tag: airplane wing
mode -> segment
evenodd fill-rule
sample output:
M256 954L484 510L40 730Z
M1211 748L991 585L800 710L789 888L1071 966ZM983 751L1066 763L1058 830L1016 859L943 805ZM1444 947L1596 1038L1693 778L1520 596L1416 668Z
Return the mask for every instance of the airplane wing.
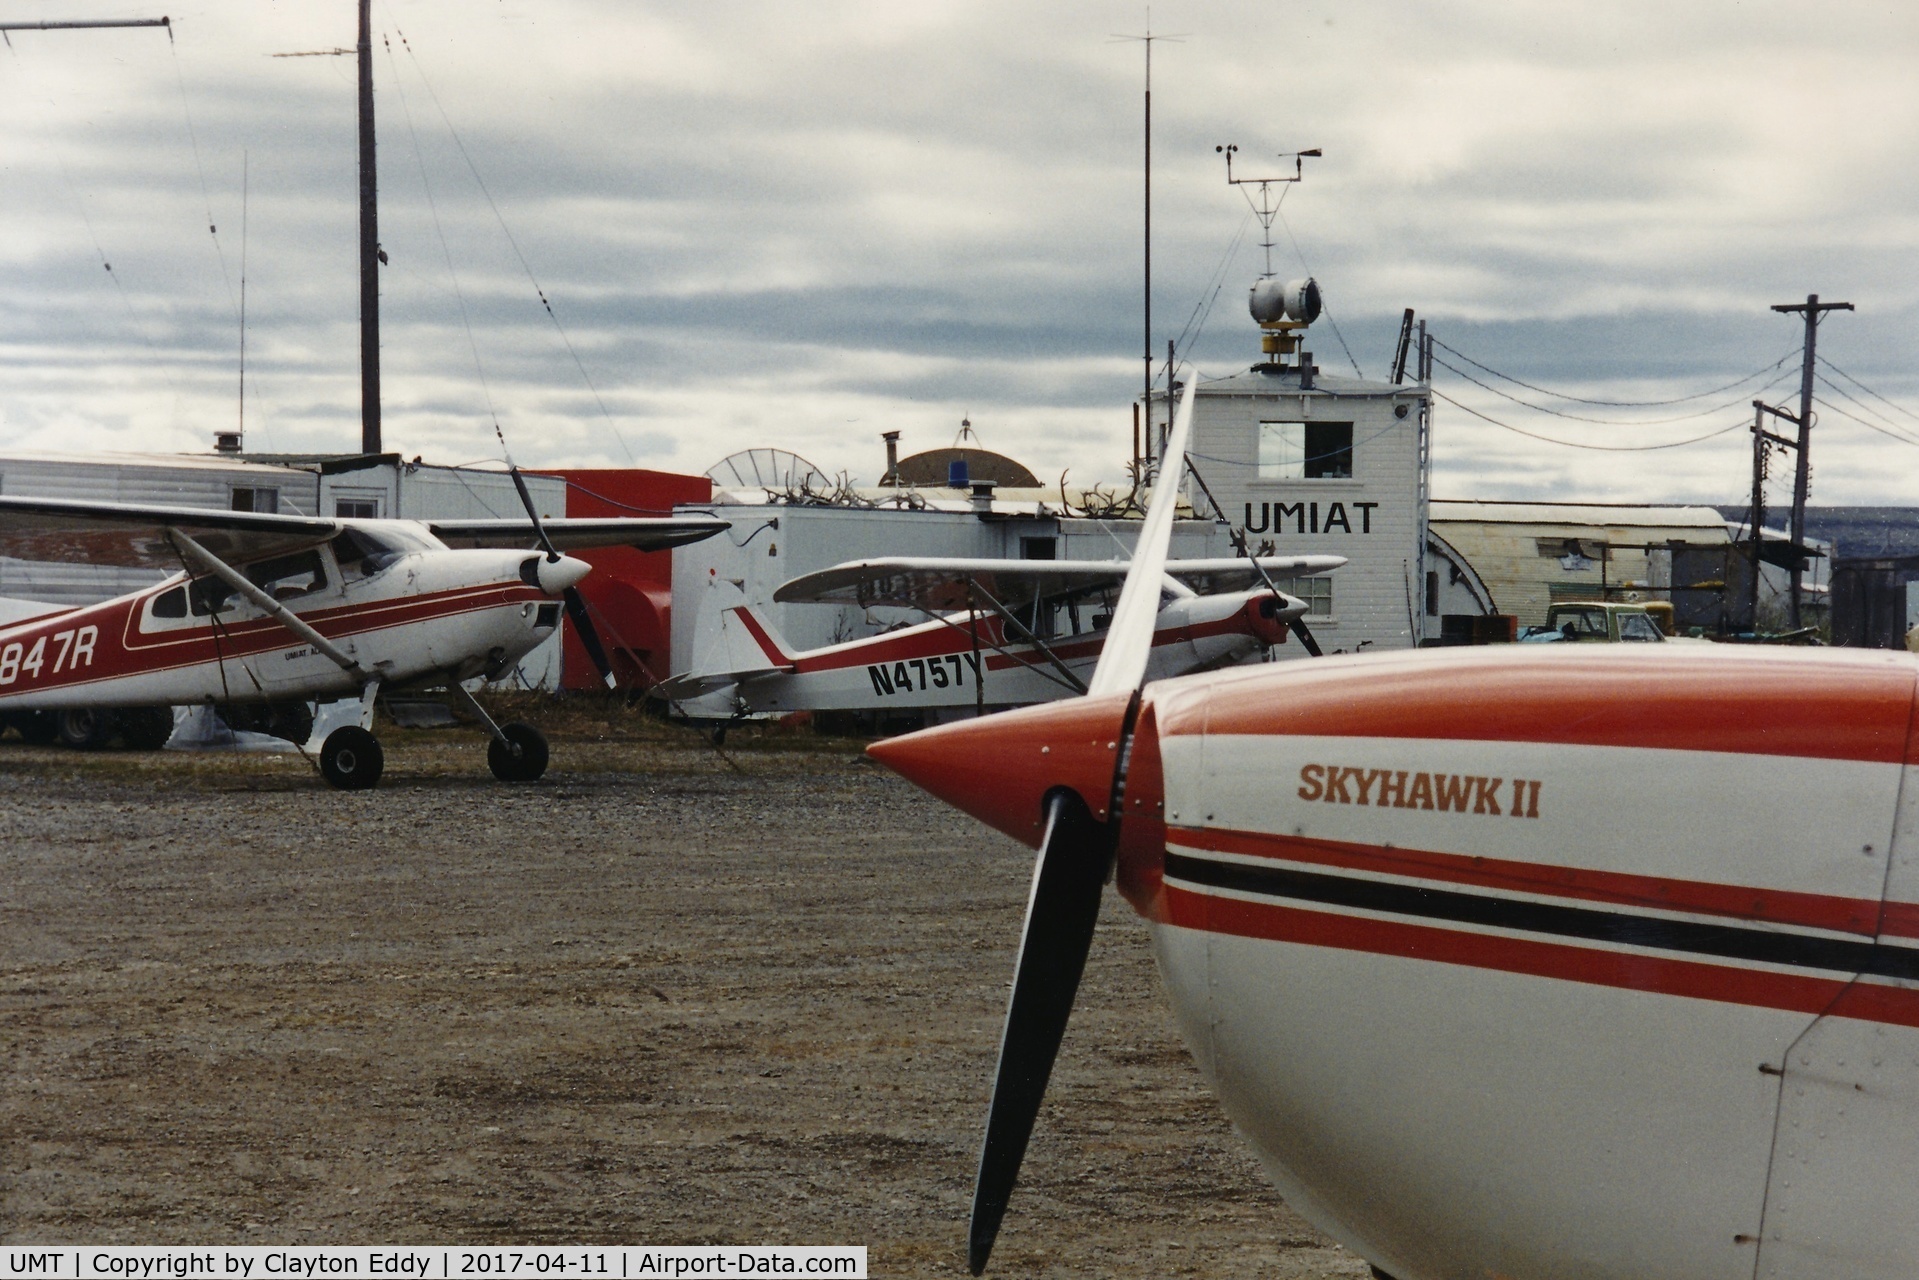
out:
M934 613L968 608L970 582L1009 607L1040 595L1059 596L1119 584L1127 574L1127 561L974 559L938 557L895 557L849 562L787 581L774 592L774 601L911 607ZM1170 561L1167 575L1211 592L1244 589L1258 582L1258 575L1243 558ZM1347 562L1339 556L1261 556L1260 563L1275 578L1324 574Z
M710 515L643 518L548 518L541 522L556 550L565 551L621 546L653 551L699 541L731 526L728 522ZM430 520L425 522L434 535L451 548L540 549L539 539L529 519Z
M1263 585L1260 575L1243 556L1213 559L1169 560L1165 568L1166 574L1186 584L1203 596L1250 590ZM1303 555L1299 556L1264 556L1258 558L1260 567L1276 582L1290 578L1316 576L1332 572L1347 563L1346 557L1330 555Z
M340 520L212 509L24 498L0 497L0 556L32 561L92 564L177 571L184 567L180 556L166 538L167 530L176 528L228 563L243 562L298 550L328 541L345 527Z

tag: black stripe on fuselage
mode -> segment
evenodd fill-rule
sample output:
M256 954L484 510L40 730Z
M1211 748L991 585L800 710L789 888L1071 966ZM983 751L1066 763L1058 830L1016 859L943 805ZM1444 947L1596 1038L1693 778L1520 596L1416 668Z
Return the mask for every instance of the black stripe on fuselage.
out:
M1919 950L1851 940L1559 905L1275 867L1200 858L1168 850L1164 874L1189 883L1269 897L1595 941L1838 972L1919 980Z

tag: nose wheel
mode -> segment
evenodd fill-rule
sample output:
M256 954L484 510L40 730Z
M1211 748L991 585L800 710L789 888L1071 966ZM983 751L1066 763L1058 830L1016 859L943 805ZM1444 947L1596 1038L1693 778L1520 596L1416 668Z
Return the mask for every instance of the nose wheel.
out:
M520 722L512 722L502 726L496 723L468 690L456 683L447 687L487 729L493 740L488 751L489 768L497 779L504 782L532 782L543 776L549 760L549 748L544 735L533 726Z
M537 780L544 774L549 758L548 744L543 734L531 725L515 722L501 726L488 751L488 764L495 777L503 782L528 782Z

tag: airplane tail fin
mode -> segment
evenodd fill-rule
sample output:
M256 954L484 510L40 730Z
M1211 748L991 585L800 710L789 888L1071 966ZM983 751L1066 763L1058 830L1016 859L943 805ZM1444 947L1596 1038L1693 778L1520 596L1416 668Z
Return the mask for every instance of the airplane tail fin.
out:
M660 686L661 695L680 700L721 689L753 676L793 669L793 652L774 627L749 604L739 587L731 581L712 576L698 606L689 670L674 675Z

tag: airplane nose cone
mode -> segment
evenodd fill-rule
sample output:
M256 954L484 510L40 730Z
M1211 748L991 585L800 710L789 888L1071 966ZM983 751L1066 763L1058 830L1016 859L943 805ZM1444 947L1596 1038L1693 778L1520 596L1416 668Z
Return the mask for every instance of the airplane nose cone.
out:
M1045 796L1057 786L1076 790L1096 820L1107 819L1120 739L1130 694L1081 697L944 725L872 744L867 750L878 761L939 798L1035 848L1043 835Z
M536 572L538 585L543 592L551 596L559 596L583 579L591 570L592 566L583 560L568 556L563 556L557 561L540 558Z

